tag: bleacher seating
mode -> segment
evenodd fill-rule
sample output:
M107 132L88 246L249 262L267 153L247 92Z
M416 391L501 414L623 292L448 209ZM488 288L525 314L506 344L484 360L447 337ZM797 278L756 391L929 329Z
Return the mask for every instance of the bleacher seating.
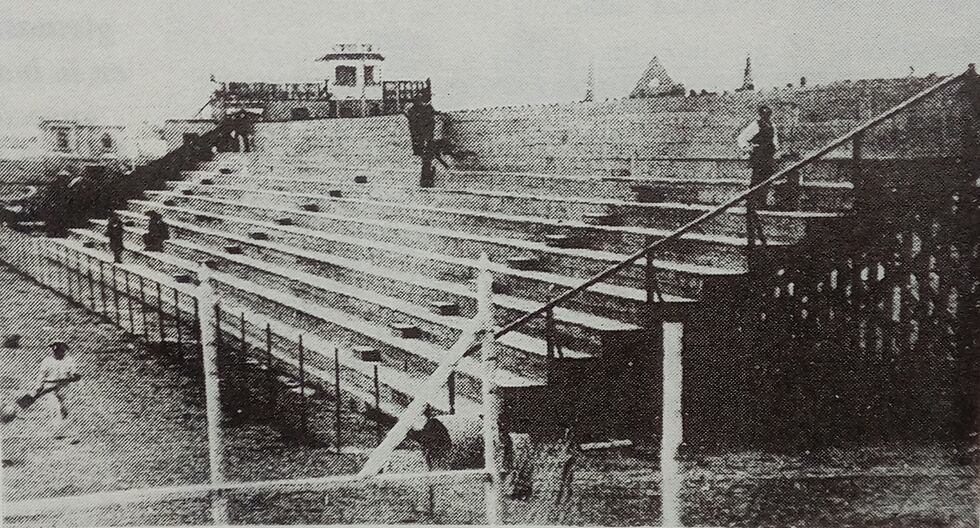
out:
M392 413L404 405L476 312L475 282L481 253L490 257L498 320L501 325L528 311L746 189L749 171L733 151L733 137L760 100L780 99L778 93L571 105L455 113L450 117L456 141L478 146L481 169L438 171L435 188L418 188L417 161L412 157L402 116L357 120L325 120L257 125L255 152L223 154L188 171L162 191L150 192L119 213L127 223L126 260L171 276L196 274L201 261L211 262L219 295L274 323L282 335L305 335L313 369L325 368L334 347L339 348L347 391L366 402L373 402L371 374L379 352L383 410ZM659 253L652 266L666 304L694 307L707 292L736 288L747 271L744 208L735 207ZM645 262L640 261L553 312L564 358L600 357L610 336L641 329ZM849 161L832 156L807 170L797 210L761 212L768 246L776 250L798 244L812 229L830 224L850 207ZM504 337L499 382L504 387L532 388L546 385L544 321L538 320ZM816 114L815 95L799 90L797 109L782 115L788 143L804 150L853 126L855 120ZM474 405L480 394L481 365L471 358L461 364L456 402L444 397L432 405L439 413ZM587 159L641 156L643 170L620 172L568 165L549 171L546 158L573 153ZM160 212L173 233L164 253L144 252L139 244L150 209ZM108 253L103 222L96 220L64 243ZM501 170L503 157L521 165L523 172ZM921 83L910 82L894 103L919 89ZM590 125L598 122L610 125L605 131ZM670 103L679 108L655 108Z

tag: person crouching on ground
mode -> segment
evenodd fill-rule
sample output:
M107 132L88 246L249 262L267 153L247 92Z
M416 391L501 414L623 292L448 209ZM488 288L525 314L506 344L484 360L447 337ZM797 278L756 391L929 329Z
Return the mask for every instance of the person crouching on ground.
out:
M164 222L160 213L156 211L151 211L147 213L149 220L147 229L147 233L143 235L143 240L146 251L154 251L158 252L163 251L164 242L170 238L169 230L168 226Z
M124 228L123 223L116 212L111 212L107 221L106 234L109 243L109 247L113 255L115 263L121 263L122 259Z
M775 172L776 165L775 154L779 147L778 136L776 129L772 122L772 109L765 104L758 107L758 119L748 124L740 133L737 138L737 143L741 150L748 152L748 163L752 171L750 186L754 187L771 177ZM756 240L765 241L757 211L765 209L767 202L768 189L761 189L746 199L746 215L747 235L750 245L754 245Z
M66 405L66 386L81 379L81 375L77 371L77 366L74 358L66 357L69 347L65 341L55 341L49 344L52 350L52 355L43 359L40 364L39 368L37 393L41 393L49 389L54 389L42 395L44 408L49 416L52 434L55 439L66 439L66 420L69 415ZM77 443L77 439L72 438L71 443Z

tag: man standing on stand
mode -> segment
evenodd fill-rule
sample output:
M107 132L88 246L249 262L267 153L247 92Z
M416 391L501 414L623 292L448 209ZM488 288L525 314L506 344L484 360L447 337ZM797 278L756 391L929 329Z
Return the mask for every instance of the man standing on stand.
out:
M758 109L759 118L745 127L737 137L737 142L740 149L748 152L748 163L752 170L750 186L754 186L770 178L776 171L775 154L779 147L777 132L771 120L772 114L771 108L766 105L761 105ZM765 238L757 212L766 207L768 189L763 189L746 198L746 216L747 236L750 246L754 246L757 240L765 245Z
M113 255L115 263L122 263L121 257L124 246L123 240L124 234L124 225L116 212L112 211L109 216L106 229L106 235L108 239L110 249Z
M435 147L434 140L436 113L431 104L431 95L422 93L416 96L412 104L406 111L409 123L413 154L422 158L422 168L420 180L420 187L432 187L434 176L433 160L437 154Z

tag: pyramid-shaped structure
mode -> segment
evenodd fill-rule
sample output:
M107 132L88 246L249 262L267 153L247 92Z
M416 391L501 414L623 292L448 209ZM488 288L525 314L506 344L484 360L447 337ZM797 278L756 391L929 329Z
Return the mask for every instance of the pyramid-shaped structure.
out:
M675 83L659 60L657 56L654 56L648 65L646 70L637 83L636 86L630 95L630 98L641 98L674 95L683 95L684 91L684 87L681 83Z

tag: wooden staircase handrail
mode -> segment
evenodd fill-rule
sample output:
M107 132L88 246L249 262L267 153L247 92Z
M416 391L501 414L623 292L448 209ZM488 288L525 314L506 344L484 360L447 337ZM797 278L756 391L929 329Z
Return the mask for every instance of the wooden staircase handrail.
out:
M977 74L972 63L967 71L958 75L950 75L933 85L829 142L824 146L808 154L798 161L777 172L767 179L755 185L677 229L667 236L647 245L619 262L594 275L578 286L557 296L540 307L517 318L496 331L495 337L499 338L516 329L535 317L547 313L567 300L630 265L639 259L691 232L695 228L720 215L739 202L806 166L830 152L884 121L913 106L939 90Z

